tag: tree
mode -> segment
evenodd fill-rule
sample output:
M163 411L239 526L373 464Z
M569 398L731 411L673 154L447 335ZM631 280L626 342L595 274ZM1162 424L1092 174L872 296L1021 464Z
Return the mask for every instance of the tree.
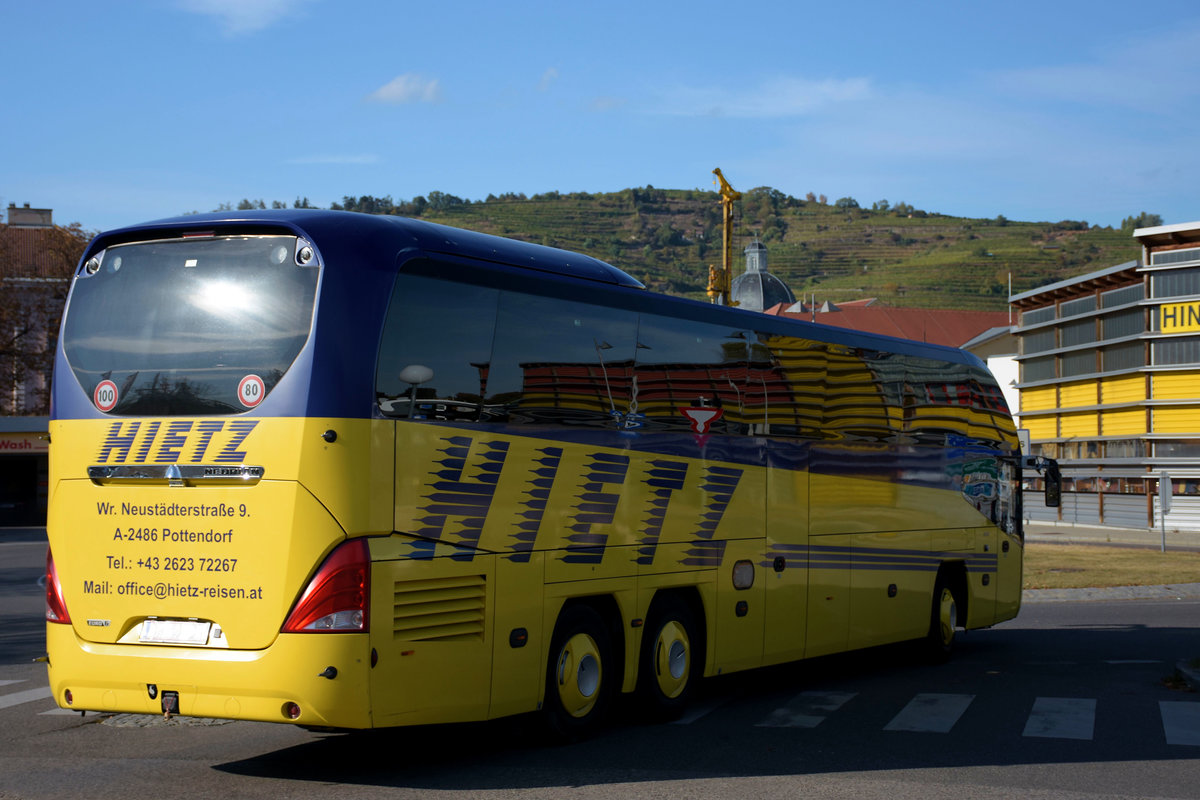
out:
M428 207L434 211L444 211L456 206L464 205L463 199L453 195L435 190L430 192L427 199Z
M1163 223L1162 217L1158 214L1148 213L1143 211L1136 216L1131 216L1123 219L1121 226L1122 233L1132 234L1135 229L1141 228L1161 226Z
M2 412L13 415L45 415L49 413L49 391L60 320L71 276L92 234L76 223L68 226L29 228L0 225L0 391Z
M857 201L851 197L844 197L838 199L834 204L836 208L845 210L856 209L860 207Z
M889 202L885 198L872 204L872 211L886 212L889 210L890 206Z

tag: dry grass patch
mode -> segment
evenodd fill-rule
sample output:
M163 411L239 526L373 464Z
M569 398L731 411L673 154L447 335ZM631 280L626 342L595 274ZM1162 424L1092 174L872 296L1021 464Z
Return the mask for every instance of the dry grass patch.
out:
M1164 552L1148 549L1029 543L1025 549L1024 570L1024 587L1028 589L1073 588L1150 585L1200 582L1200 553L1174 551Z

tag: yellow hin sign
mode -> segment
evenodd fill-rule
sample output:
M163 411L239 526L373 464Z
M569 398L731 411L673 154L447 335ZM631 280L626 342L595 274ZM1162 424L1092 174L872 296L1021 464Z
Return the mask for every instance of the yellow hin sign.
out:
M1170 333L1200 331L1200 302L1165 304L1160 308L1161 319L1160 332L1165 333Z

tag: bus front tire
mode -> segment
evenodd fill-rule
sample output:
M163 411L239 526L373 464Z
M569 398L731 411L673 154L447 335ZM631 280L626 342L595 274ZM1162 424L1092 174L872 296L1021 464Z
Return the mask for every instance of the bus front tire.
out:
M667 596L656 606L645 627L641 651L638 688L648 715L655 719L666 720L678 718L688 704L697 679L696 648L699 642L694 616L689 606L677 597Z
M585 605L567 607L560 615L553 634L547 668L545 699L543 705L546 721L553 734L566 741L574 741L592 734L600 725L607 711L611 694L611 685L616 675L612 658L611 639L602 617L595 609Z
M933 594L930 627L927 637L927 650L934 661L946 661L953 652L958 614L958 599L950 581L939 576Z

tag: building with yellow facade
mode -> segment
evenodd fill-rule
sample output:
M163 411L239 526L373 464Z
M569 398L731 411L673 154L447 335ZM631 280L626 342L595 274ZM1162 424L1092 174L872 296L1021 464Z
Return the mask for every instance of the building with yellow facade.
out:
M1165 525L1175 529L1200 530L1200 222L1137 229L1134 234L1144 250L1141 262L1130 262L1012 296L1009 300L1017 314L1020 407L1018 425L1029 431L1032 453L1059 459L1065 481L1062 508L1057 510L1027 502L1027 511L1037 519L1051 514L1063 521L1129 527L1159 526L1159 477L1165 470L1173 495Z

